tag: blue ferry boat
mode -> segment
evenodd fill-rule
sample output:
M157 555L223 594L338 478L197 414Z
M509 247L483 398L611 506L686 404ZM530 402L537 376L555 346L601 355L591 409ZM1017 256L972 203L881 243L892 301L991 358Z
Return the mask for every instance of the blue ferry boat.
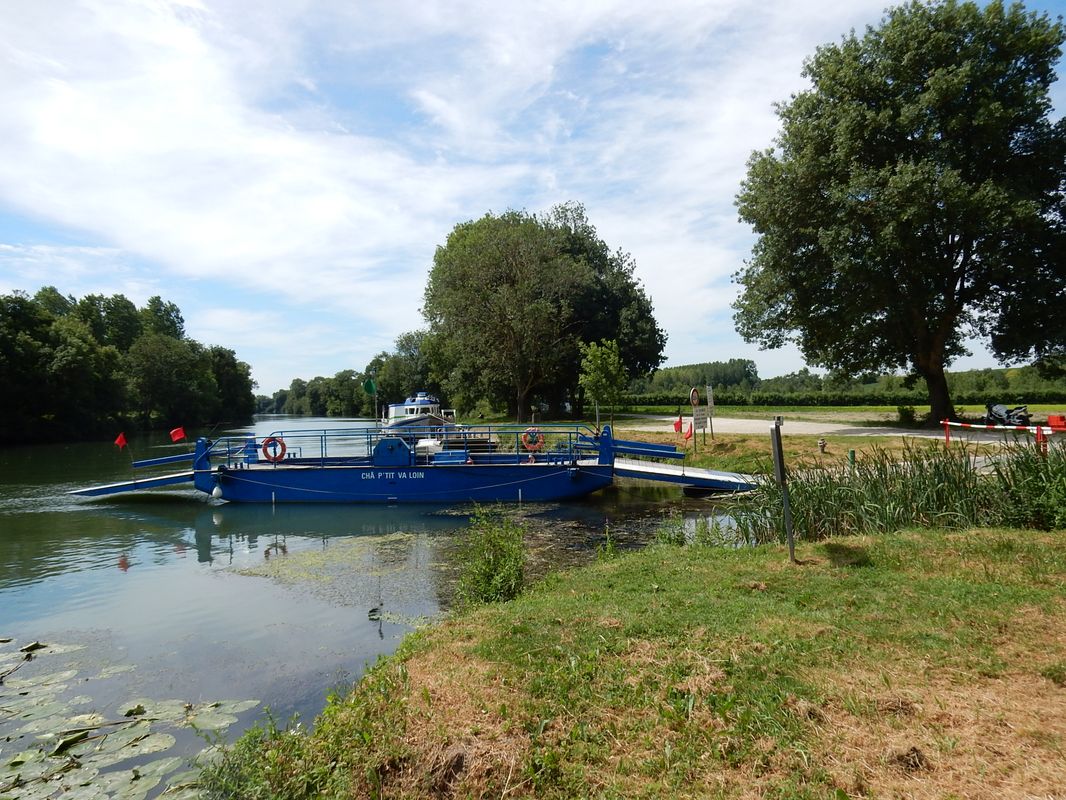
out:
M580 425L506 426L476 426L445 429L407 425L400 434L385 427L317 430L277 431L258 439L250 435L197 440L193 452L134 462L135 468L155 468L191 460L191 470L72 491L79 496L100 496L191 482L196 489L219 500L246 503L433 503L557 501L581 497L610 485L614 481L616 456L625 455L663 459L682 459L685 454L670 446L615 439L609 426L598 432Z

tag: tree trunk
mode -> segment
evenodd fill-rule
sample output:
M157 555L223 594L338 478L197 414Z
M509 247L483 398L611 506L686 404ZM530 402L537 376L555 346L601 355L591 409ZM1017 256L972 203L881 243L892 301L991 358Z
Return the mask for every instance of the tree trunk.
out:
M957 417L951 400L944 368L940 366L923 372L927 387L931 412L930 423L937 424L944 419L955 421Z

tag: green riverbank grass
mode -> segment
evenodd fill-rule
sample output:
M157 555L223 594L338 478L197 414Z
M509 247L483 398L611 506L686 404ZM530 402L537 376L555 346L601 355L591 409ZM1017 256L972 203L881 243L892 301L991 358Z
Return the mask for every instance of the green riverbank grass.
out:
M799 545L797 566L779 545L744 549L661 544L546 579L513 602L479 608L409 637L396 656L378 663L346 697L334 697L311 731L286 731L271 723L250 732L203 778L215 797L720 797L724 798L969 797L1052 797L1066 784L1066 534L971 528L849 537Z

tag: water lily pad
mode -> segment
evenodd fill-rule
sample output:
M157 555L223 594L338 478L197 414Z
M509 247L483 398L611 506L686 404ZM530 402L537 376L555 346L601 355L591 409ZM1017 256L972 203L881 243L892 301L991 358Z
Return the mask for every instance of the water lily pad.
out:
M188 770L171 777L165 790L161 793L160 797L170 800L201 800L202 796L199 784L199 773L194 770Z
M125 673L133 671L136 669L133 665L127 664L117 664L102 668L98 674L91 679L107 679Z
M141 738L135 739L122 748L109 752L102 751L99 755L86 756L84 760L97 766L101 769L116 764L133 757L165 751L174 745L176 740L172 735L160 732L153 732Z
M191 704L178 700L155 700L143 698L137 698L120 707L124 716L144 716L148 718L176 723L181 722L185 718L187 711L193 707Z
M30 734L37 735L48 734L57 735L67 727L68 720L64 713L67 709L63 703L54 701L39 708L32 709L18 715L17 719L26 722L23 726L16 730L15 734Z
M45 645L43 649L40 649L34 652L35 656L55 655L73 652L85 649L86 646L81 644L59 644L51 643Z
M186 724L197 730L204 731L217 731L222 730L237 722L237 717L211 709L206 709L198 713L190 715L187 719Z
M141 800L160 783L165 775L181 765L183 759L176 757L170 757L135 768L107 773L98 777L97 785L115 800Z
M201 731L215 731L222 730L237 722L237 714L250 709L258 705L258 701L223 701L196 706L188 710L185 721L187 725Z
M66 670L58 672L24 678L13 678L6 681L7 686L14 689L46 687L58 692L66 688L65 683L77 675L78 670Z
M70 728L95 728L107 722L106 718L100 714L95 712L71 716L68 721ZM69 705L71 701L67 701Z
M224 713L233 714L239 714L254 708L259 705L261 701L257 700L250 700L236 701L231 700L227 701L220 701L214 704Z
M83 729L59 738L49 755L53 756L57 756L62 754L76 744L85 740L89 735L90 731L87 729Z
M6 785L14 781L16 777L22 782L27 782L33 780L50 771L53 767L41 750L36 748L17 753L0 765L0 785Z

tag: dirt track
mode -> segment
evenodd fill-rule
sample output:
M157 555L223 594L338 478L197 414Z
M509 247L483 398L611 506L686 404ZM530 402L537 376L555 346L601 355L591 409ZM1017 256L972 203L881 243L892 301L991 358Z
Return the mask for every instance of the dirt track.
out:
M829 435L902 437L907 436L922 438L943 438L943 429L919 429L860 425L847 422L822 419L814 420L798 420L785 418L782 427L782 435L810 435L825 436ZM713 422L714 433L749 434L765 434L773 424L773 419L714 417ZM616 427L619 431L632 430L672 433L676 417L648 417L616 420ZM952 439L964 439L976 441L1001 441L1005 433L954 428L950 431ZM685 415L684 426L688 425L692 417Z

